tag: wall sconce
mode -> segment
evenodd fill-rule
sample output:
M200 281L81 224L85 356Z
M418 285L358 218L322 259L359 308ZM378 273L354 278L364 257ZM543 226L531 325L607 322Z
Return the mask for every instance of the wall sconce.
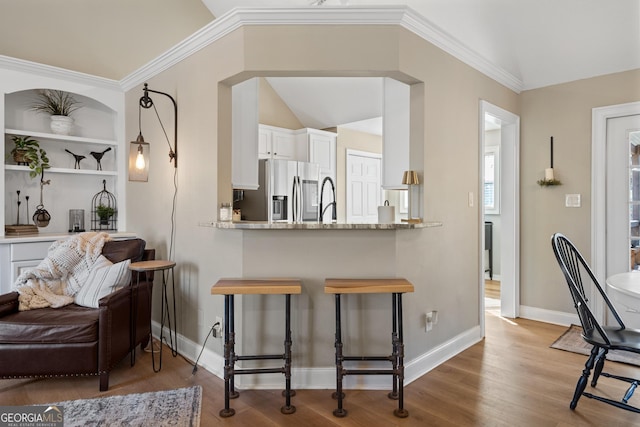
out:
M150 159L149 153L150 151L150 144L145 141L141 131L141 108L148 109L153 107L162 129L166 137L169 148L169 161L174 163L174 167L177 168L177 135L178 119L177 104L174 98L170 95L166 93L154 90L148 88L148 84L144 83L143 95L139 101L139 134L136 141L130 141L129 158L129 181L147 181ZM160 94L169 98L173 104L174 110L174 146L172 147L163 124L152 100L149 96L149 92Z
M561 185L561 182L554 177L553 160L553 135L550 138L550 167L545 169L545 178L542 180L538 180L537 183L541 186L546 186Z
M408 185L408 219L402 219L402 221L410 223L419 223L423 221L419 218L413 218L412 204L412 200L413 196L412 186L420 184L417 172L412 170L409 170L404 172L402 180L402 184Z
M129 181L135 181L148 182L148 175L150 159L150 144L144 141L144 138L140 132L136 140L130 142L129 151Z

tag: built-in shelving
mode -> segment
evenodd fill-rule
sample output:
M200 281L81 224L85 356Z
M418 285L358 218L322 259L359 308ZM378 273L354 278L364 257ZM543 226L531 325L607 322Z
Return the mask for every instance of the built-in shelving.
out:
M34 211L40 203L51 214L51 220L47 228L39 228L39 233L65 233L69 227L69 210L83 208L86 226L92 223L92 198L104 188L115 195L118 214L118 228L125 229L126 201L124 195L126 173L123 166L126 162L123 146L122 95L116 90L95 88L89 89L83 85L59 83L61 88L72 94L82 106L73 113L74 124L71 135L53 134L50 129L50 116L33 110L31 106L40 89L56 89L57 85L34 78L31 85L16 85L3 89L4 100L0 105L0 127L4 132L4 143L0 150L5 158L0 188L4 201L3 225L26 224L31 223ZM12 136L28 136L38 141L41 149L45 150L51 167L45 171L43 176L30 177L31 169L25 165L18 165L8 154L13 147ZM98 162L95 154L107 150ZM77 156L85 156L81 160Z
M110 140L91 138L74 136L70 136L24 130L10 129L5 129L5 134L23 136L30 136L36 139L43 139L55 141L70 142L76 142L86 144L95 144L117 146L118 142L114 140Z
M117 176L118 172L116 171L111 171L83 169L56 168L55 168L46 169L45 173L64 174L94 175L111 176ZM30 172L30 169L28 166L14 165L5 165L5 170Z

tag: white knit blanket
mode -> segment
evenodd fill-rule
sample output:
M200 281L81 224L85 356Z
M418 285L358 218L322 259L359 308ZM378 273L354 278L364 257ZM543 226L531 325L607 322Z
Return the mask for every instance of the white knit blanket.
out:
M48 307L58 308L72 303L75 295L86 280L93 265L101 254L105 242L111 240L106 232L86 232L64 239L56 241L49 247L47 257L35 267L22 272L16 280L14 288L19 294L19 310L23 311L32 309Z

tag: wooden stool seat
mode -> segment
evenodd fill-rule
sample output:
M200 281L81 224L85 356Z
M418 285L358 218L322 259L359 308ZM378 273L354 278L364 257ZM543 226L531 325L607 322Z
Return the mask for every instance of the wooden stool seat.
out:
M414 292L414 286L407 280L403 278L392 278L388 279L325 279L325 293L334 294L354 294L377 293L401 293Z
M285 405L281 407L281 413L286 414L293 414L296 410L295 406L291 405L291 397L296 394L291 389L291 349L292 345L290 312L292 294L300 294L302 289L300 280L285 278L247 279L237 278L239 279L221 279L211 287L211 295L224 295L225 299L224 316L224 355L225 407L220 412L220 416L224 418L235 415L235 410L230 408L229 399L234 398L240 395L235 391L234 382L234 375L242 374L283 373L285 377L285 389L283 393L285 400ZM234 295L285 295L285 330L284 353L272 355L236 355L235 350ZM235 368L235 363L240 360L275 360L284 359L284 366L276 368L265 368L241 369Z
M282 279L271 278L267 279L221 279L211 287L211 294L223 295L252 294L301 294L301 282L297 279Z
M404 407L404 396L403 392L404 380L404 354L402 308L402 293L414 292L414 286L407 280L403 278L383 278L349 279L333 278L325 280L325 293L335 295L335 329L336 390L332 396L337 399L338 407L332 413L337 417L345 417L348 413L343 407L344 394L343 389L343 378L347 375L393 375L392 390L389 394L389 398L398 400L398 408L394 410L394 415L400 418L408 417L408 412ZM341 294L373 294L376 293L392 293L392 354L388 356L344 356L343 351L341 320ZM392 369L348 369L344 367L344 361L382 361L391 362Z

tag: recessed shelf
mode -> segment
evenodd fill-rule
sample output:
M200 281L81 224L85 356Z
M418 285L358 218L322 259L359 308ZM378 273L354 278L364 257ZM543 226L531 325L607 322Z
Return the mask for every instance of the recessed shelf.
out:
M75 142L105 145L116 146L118 145L117 141L93 138L73 136L61 135L49 133L28 131L24 130L12 129L5 129L5 134L26 136L30 136L36 138L61 141L66 142Z
M86 175L111 176L117 176L117 171L107 171L84 169L55 168L45 169L45 174L53 173ZM16 165L5 165L5 170L30 172L30 169L28 166Z

